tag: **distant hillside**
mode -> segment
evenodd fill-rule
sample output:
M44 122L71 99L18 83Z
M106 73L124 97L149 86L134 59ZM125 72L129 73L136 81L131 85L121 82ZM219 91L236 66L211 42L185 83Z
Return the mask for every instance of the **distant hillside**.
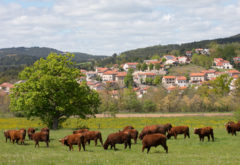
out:
M178 50L181 54L185 54L185 51L190 50L192 50L194 48L208 48L208 47L211 42L215 42L219 44L223 44L236 42L240 42L240 34L237 35L225 38L222 38L210 40L206 40L195 42L180 44L159 45L143 48L136 49L123 52L119 55L116 57L112 57L106 58L100 61L99 63L100 67L102 65L106 65L112 62L112 61L116 61L116 60L121 63L122 62L129 62L138 61L140 62L146 59L148 59L152 57L153 55L157 54L161 56L164 54L167 54L174 50Z
M61 53L63 54L64 52L54 49L50 48L42 47L33 47L29 48L23 47L19 47L15 48L6 48L0 49L0 65L20 65L24 64L28 65L31 64L37 60L42 57L44 58L48 56L49 53L53 52L57 53ZM105 57L107 56L96 56L84 53L74 52L75 56L74 61L78 62L78 63L96 59L100 59Z

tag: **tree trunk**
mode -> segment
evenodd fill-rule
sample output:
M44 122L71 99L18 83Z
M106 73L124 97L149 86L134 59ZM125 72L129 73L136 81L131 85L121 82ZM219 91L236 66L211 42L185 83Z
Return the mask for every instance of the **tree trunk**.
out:
M59 122L58 118L53 118L52 129L56 130L57 128L58 130L58 126Z

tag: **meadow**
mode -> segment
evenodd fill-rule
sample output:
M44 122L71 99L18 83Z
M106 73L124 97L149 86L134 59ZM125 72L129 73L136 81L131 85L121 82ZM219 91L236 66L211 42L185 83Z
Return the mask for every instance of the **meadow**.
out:
M49 149L47 148L45 143L40 143L40 148L34 148L34 142L27 139L24 145L19 145L8 142L6 144L3 134L0 138L0 164L82 164L102 164L107 165L118 164L135 165L148 164L192 164L196 165L201 164L239 164L240 160L239 154L240 150L240 135L234 136L227 134L223 124L230 120L234 120L234 118L230 116L225 117L179 117L157 118L96 118L85 120L70 119L63 124L63 128L55 131L51 129L50 136L51 140ZM110 132L111 133L116 132L123 127L127 125L132 125L140 132L145 125L166 123L170 122L174 125L186 125L190 126L190 139L184 139L183 135L179 135L177 140L172 138L166 142L170 150L168 154L165 153L164 149L160 146L151 149L149 154L141 152L142 145L139 139L137 144L133 144L131 149L126 149L125 151L123 144L117 144L117 150L105 150L98 144L97 148L92 141L90 146L86 145L86 151L82 151L78 152L77 146L74 146L74 151L68 151L68 147L62 146L58 139L62 138L67 135L72 133L75 128L79 126L86 126L93 130L98 130L102 132L104 142ZM31 121L29 121L24 118L0 118L0 127L1 133L5 129L12 129L34 127L40 128L44 126L38 119ZM214 127L215 141L208 142L206 138L204 142L200 142L198 136L193 134L193 128L198 127L203 127L206 126L210 126Z

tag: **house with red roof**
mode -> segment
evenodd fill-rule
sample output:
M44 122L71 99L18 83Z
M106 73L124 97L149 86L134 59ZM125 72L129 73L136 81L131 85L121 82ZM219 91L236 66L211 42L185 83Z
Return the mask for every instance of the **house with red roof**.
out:
M117 72L116 78L116 82L121 86L124 86L124 78L126 77L127 73L128 72Z
M102 77L103 73L111 69L107 68L96 67L96 71L97 75L100 75L98 76Z
M138 63L137 62L134 62L130 63L126 63L123 65L123 69L126 71L129 71L127 70L131 68L135 70Z
M200 84L202 82L207 80L206 75L206 73L191 73L190 76L190 81L188 81L192 84Z
M150 72L138 72L134 77L134 81L139 84L144 83L146 82L146 78L150 78L154 79L156 77L156 73Z
M188 86L187 82L187 78L184 76L177 76L175 80L175 84L180 87L184 87Z
M214 63L213 67L220 69L233 69L233 67L230 63L230 62L221 58L214 58L214 62L212 63Z
M177 64L178 63L178 59L173 55L165 55L162 57L166 59L166 60L164 64L169 65Z
M105 72L103 72L102 76L102 80L105 81L115 81L115 78L117 74L117 72L109 70Z
M0 85L0 90L2 90L7 93L9 93L12 88L14 88L14 85L10 83L6 82L1 84Z
M176 78L176 76L163 76L162 81L163 86L167 87L171 86L175 86Z
M239 64L240 62L240 57L234 57L233 60L235 64Z
M184 56L179 56L181 57L177 57L178 62L179 64L183 64L190 63L190 61L188 57Z
M217 76L216 74L216 70L210 69L212 70L204 70L200 72L207 74L206 75L206 80L211 80Z

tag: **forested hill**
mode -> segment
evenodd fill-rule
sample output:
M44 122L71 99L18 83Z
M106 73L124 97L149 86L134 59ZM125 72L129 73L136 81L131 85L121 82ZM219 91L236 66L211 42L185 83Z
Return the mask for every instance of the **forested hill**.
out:
M172 51L177 51L181 54L185 54L186 51L191 50L195 48L208 48L210 43L214 42L220 44L224 44L236 42L240 42L240 34L237 35L225 38L222 38L210 40L206 40L195 42L180 44L159 45L143 48L127 51L120 53L120 55L107 58L103 59L104 60L99 61L99 65L106 65L113 62L114 61L118 63L130 62L137 61L139 62L150 58L155 55L157 55L161 56L165 54L172 53Z
M0 65L20 65L24 64L28 65L33 63L34 62L38 59L42 57L44 58L48 56L49 53L53 52L60 53L65 53L63 52L55 49L44 47L33 47L29 48L23 47L15 47L13 48L6 48L0 49ZM100 59L106 57L104 56L96 56L84 53L74 52L75 56L74 61L78 62L84 62L95 59Z

